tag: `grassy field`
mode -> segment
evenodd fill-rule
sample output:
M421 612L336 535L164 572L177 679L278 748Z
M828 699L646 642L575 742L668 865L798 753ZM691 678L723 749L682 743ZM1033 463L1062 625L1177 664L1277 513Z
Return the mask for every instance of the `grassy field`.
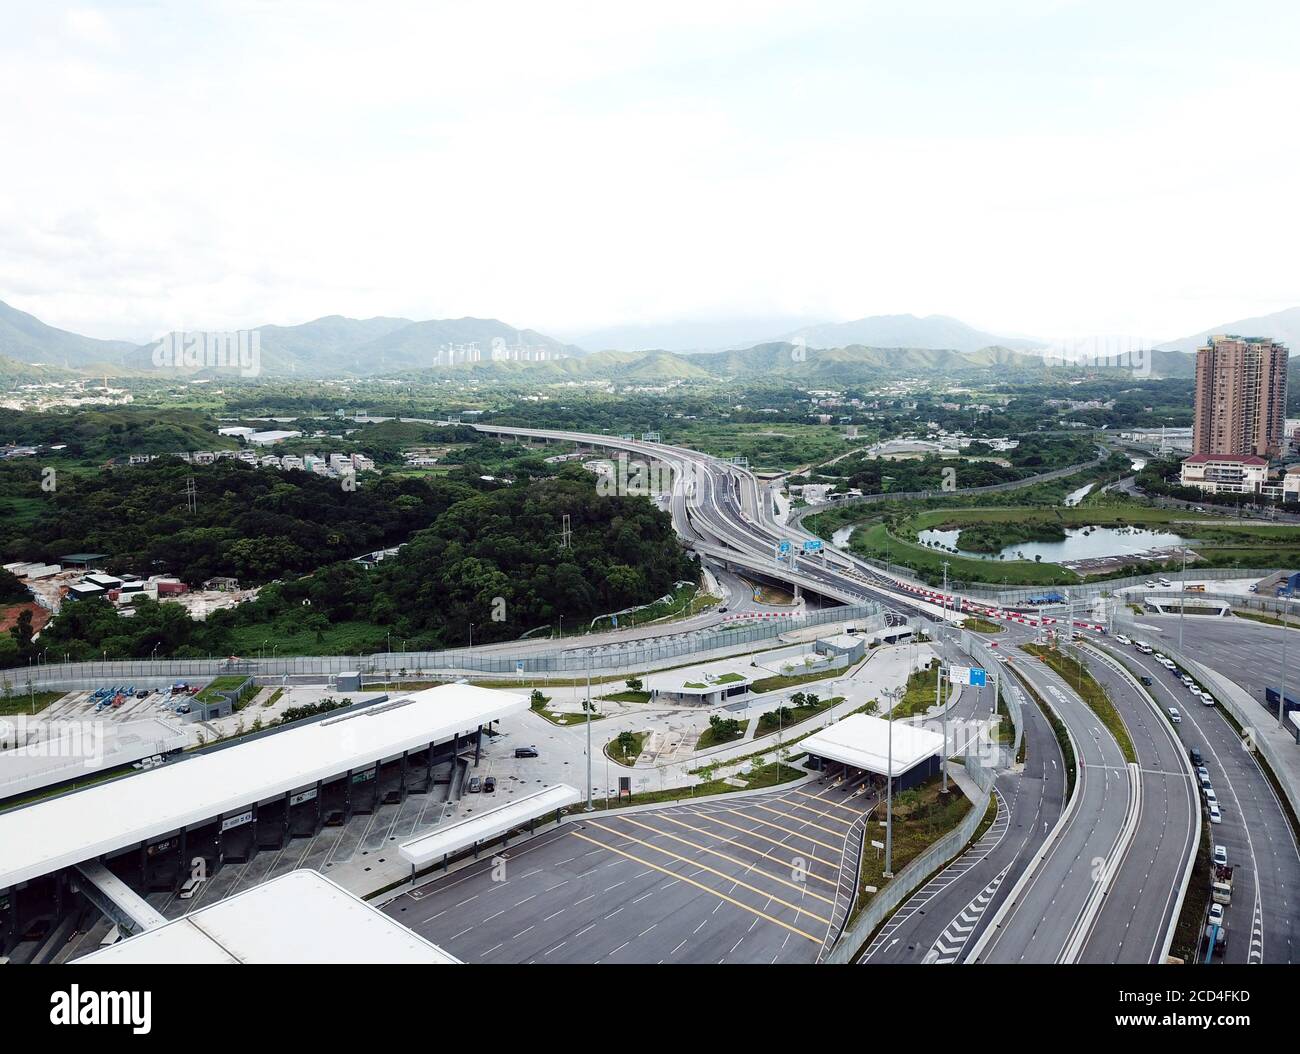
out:
M785 708L792 712L781 721L775 710L760 715L754 738L766 735L775 734L779 731L783 733L802 722L838 705L844 701L844 696L835 696L825 699L821 699L814 705L792 706Z
M981 633L992 634L1003 632L1004 628L1001 624L984 619L972 616L968 616L963 623L963 628Z
M796 673L788 675L774 675L754 681L750 687L751 692L757 694L778 691L804 684L830 678L846 676L849 668L841 667L830 670L824 670L808 673Z
M712 795L728 794L743 790L763 789L792 781L808 775L804 770L788 764L774 762L754 769L745 776L739 778L744 781L744 786L735 786L722 779L712 779L690 787L650 791L634 792L630 804L640 805L670 803ZM585 812L585 801L569 807L566 811L572 813ZM606 806L604 797L597 797L592 800L596 810L603 810ZM614 808L628 804L611 797L608 804Z
M857 528L850 540L850 548L861 556L905 565L923 574L940 575L946 561L951 578L974 582L1003 581L1010 585L1066 585L1081 581L1080 576L1058 565L1023 561L995 561L964 557L903 540L891 533L884 523L871 523Z
M1040 658L1075 690L1116 739L1127 762L1136 763L1136 753L1126 726L1114 704L1101 686L1092 677L1087 668L1087 664L1065 654L1042 645L1027 644L1021 646L1023 650Z
M719 736L713 727L706 728L697 740L695 748L698 751L736 741L742 739L748 727L749 721L738 721L738 730L732 735Z
M892 865L895 875L937 840L957 826L973 806L971 802L954 786L947 795L942 795L940 777L935 777L919 787L895 794L892 839ZM868 905L876 894L867 891L873 886L878 892L890 882L884 875L884 853L868 845L862 855L859 882L859 895L853 912L854 918ZM885 827L883 806L878 806L868 823L867 840L885 841Z
M0 716L29 715L39 713L66 693L58 691L38 691L34 693L22 693L15 686L9 695L0 696Z
M648 731L629 733L633 740L625 752L617 737L605 746L605 752L612 760L627 766L633 765L643 750L645 741L649 735Z
M697 421L672 426L663 431L664 442L685 446L723 458L743 456L749 459L750 467L758 470L777 469L786 470L823 461L852 449L840 430L833 426L796 423L717 423Z
M641 704L646 703L650 700L650 693L646 691L625 690L620 692L605 695L598 697L602 700Z
M637 611L617 616L618 628L623 629L655 622L671 621L701 613L720 603L722 599L703 591L693 584L677 588L670 601L657 602ZM589 625L581 628L580 632L594 632L607 631L613 628L613 616L602 616Z
M904 719L924 712L936 704L936 687L940 669L936 662L929 670L915 671L909 676L904 695L892 712L892 719ZM952 692L952 685L946 682L943 687L943 701L947 701Z

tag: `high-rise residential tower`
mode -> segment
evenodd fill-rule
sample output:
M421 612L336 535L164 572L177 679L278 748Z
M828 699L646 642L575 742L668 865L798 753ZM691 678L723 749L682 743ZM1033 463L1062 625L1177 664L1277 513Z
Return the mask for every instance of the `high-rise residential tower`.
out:
M1252 455L1269 458L1278 455L1285 444L1284 431L1288 353L1286 347L1268 338L1215 335L1197 352L1193 433L1193 454Z

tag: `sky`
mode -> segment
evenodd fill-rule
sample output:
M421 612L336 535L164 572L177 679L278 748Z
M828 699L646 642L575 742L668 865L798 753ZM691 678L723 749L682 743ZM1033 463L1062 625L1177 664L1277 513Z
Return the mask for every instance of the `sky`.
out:
M794 315L835 321L885 313L948 314L997 334L1071 338L1105 333L1160 341L1300 303L1297 198L1300 4L1270 3L859 0L853 3L687 2L628 3L132 2L70 5L0 0L0 299L60 327L100 337L146 340L168 330L290 324L329 314L493 318L571 338L600 326Z

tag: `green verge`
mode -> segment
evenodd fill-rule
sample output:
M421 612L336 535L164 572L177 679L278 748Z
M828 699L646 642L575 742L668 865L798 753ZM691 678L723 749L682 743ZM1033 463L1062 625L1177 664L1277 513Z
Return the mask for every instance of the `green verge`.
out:
M1114 704L1100 684L1088 672L1087 664L1043 645L1021 645L1022 650L1040 658L1076 691L1116 740L1127 763L1137 763L1136 752L1127 728Z
M1021 684L1050 725L1056 737L1064 759L1066 778L1064 800L1068 802L1072 795L1076 780L1076 760L1071 742L1066 727L1052 708L1048 706L1032 684L1017 671L1016 675L1019 679ZM1022 751L1026 740L1022 739Z
M894 794L893 802L892 864L895 876L931 845L958 825L974 805L954 785L946 796L941 792L941 779L937 775L916 788ZM845 928L861 913L891 880L884 877L884 853L869 846L871 840L884 841L885 823L874 810L868 824L860 868L858 894L852 914ZM876 894L866 891L869 886L876 887Z
M790 782L810 775L806 771L788 764L779 764L775 762L755 769L741 778L745 781L745 786L735 786L722 779L714 779L688 787L682 787L656 791L634 792L630 802L620 802L615 798L610 799L608 808L615 809L623 805L667 804L704 797L735 793L739 791L762 789ZM603 811L606 807L604 797L593 796L594 811ZM566 808L569 813L585 813L585 801Z

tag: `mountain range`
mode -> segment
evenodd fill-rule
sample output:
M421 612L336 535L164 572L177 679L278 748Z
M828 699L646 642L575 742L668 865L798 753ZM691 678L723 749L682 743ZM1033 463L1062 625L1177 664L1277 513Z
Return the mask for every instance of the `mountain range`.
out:
M862 371L945 373L998 369L1041 369L1048 342L986 333L948 316L880 315L847 322L805 324L781 334L723 350L643 348L591 352L531 329L521 329L495 319L468 318L418 321L386 317L355 319L333 315L296 325L259 327L262 375L361 376L461 371L485 377L518 377L538 382L568 379L603 379L639 383L797 374L809 379L840 383L861 379ZM154 373L154 345L91 338L51 326L0 301L0 380L25 382L71 375L125 375ZM1300 347L1300 307L1256 318L1240 320L1157 346L1151 355L1154 376L1187 377L1194 375L1194 359L1189 355L1209 333L1228 332L1270 336ZM545 361L485 361L439 366L435 356L441 348L475 343L486 360L494 347L545 349ZM682 343L690 334L715 340L792 321L776 319L678 326L674 343ZM630 327L647 337L654 329Z

